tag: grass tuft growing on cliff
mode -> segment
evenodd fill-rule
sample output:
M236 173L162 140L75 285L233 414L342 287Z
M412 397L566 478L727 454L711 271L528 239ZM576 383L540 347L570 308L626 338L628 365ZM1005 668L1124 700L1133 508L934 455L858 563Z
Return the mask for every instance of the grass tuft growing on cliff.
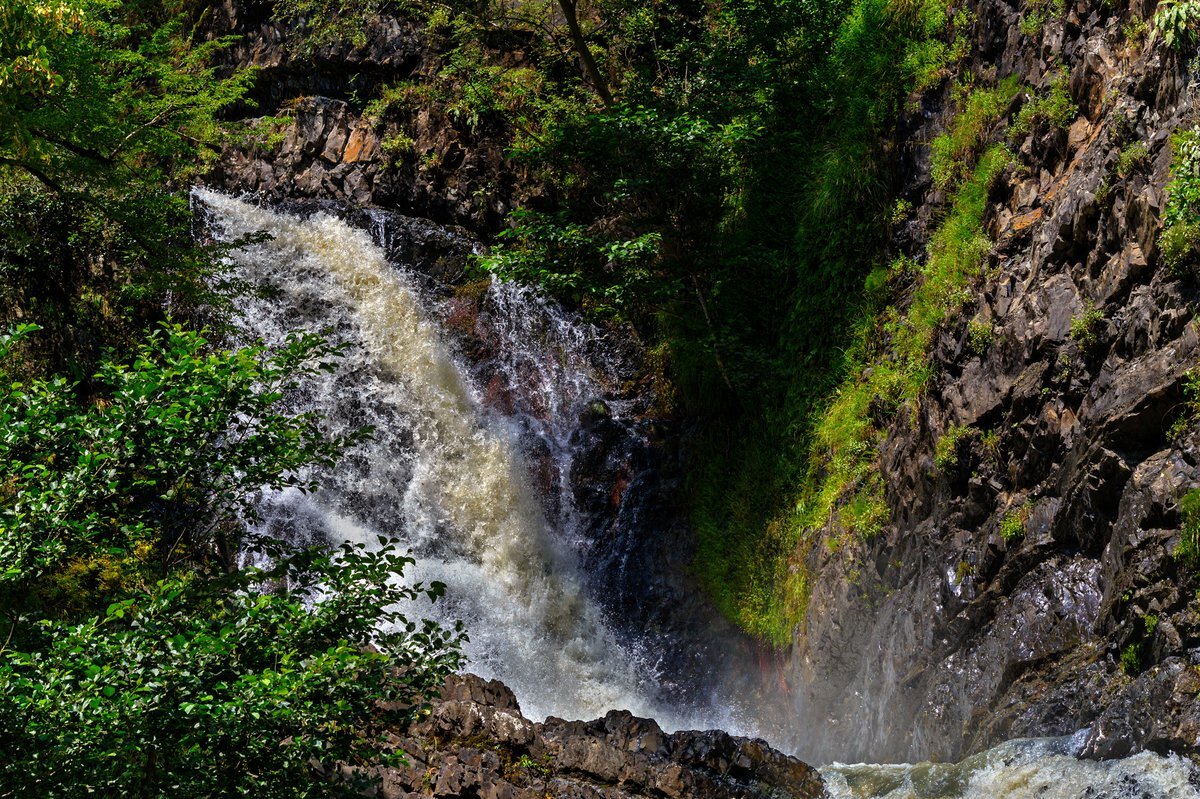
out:
M1078 116L1078 108L1069 95L1069 70L1060 63L1055 70L1047 86L1044 94L1035 94L1025 104L1010 127L1010 134L1015 138L1021 138L1032 132L1039 123L1045 122L1056 128L1065 128Z
M1023 538L1026 533L1027 523L1033 507L1032 503L1028 501L1009 511L1001 518L999 525L999 531L1003 541L1012 542Z
M934 185L943 190L951 188L969 173L971 162L985 140L988 133L1021 89L1021 82L1019 76L1011 76L1004 79L995 87L971 90L963 104L962 111L955 118L948 131L934 140L931 145L932 152L931 175Z
M882 427L877 418L890 418L903 404L917 399L931 374L927 355L938 328L968 300L966 288L981 268L991 245L983 226L989 189L1011 158L1002 145L994 145L982 155L970 178L958 191L946 216L930 240L926 263L920 268L919 281L907 310L889 308L883 315L882 332L873 325L862 325L848 364L848 374L817 423L811 455L812 469L803 499L798 503L795 523L804 528L823 527L841 499L849 493L857 497L873 483L867 478L875 472ZM851 523L846 532L855 531L853 514L838 521Z

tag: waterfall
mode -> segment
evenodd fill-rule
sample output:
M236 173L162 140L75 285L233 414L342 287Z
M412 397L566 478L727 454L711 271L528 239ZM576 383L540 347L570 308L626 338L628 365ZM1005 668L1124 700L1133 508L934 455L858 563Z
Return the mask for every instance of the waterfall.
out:
M196 190L214 236L227 242L264 231L270 238L237 249L229 258L235 276L258 289L237 301L245 337L277 345L292 331L322 332L346 350L335 369L305 385L296 409L319 411L334 435L370 424L373 438L351 450L315 496L283 491L263 498L262 533L306 539L374 541L379 534L400 537L418 561L410 579L445 582L448 593L431 611L439 621L464 620L471 639L465 650L470 671L507 682L532 717L594 718L615 707L656 718L665 728L730 726L731 720L710 709L684 714L662 700L654 654L619 640L599 606L587 596L577 558L582 518L567 489L573 431L579 408L593 401L606 369L587 357L593 336L547 310L544 301L525 288L493 286L505 367L534 386L524 396L542 397L543 407L519 406L502 413L488 410L466 367L452 353L436 320L426 310L413 273L389 262L369 234L325 213L301 219L211 191ZM520 440L531 435L548 447L558 501L550 519L533 485ZM558 346L556 356L534 358L529 348L548 338Z

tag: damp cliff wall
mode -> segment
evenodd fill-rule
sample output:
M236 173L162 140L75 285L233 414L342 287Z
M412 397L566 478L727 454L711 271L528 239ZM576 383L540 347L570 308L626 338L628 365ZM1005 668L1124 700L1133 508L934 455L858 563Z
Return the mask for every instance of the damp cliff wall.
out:
M837 735L804 742L810 757L955 758L1009 738L1068 734L1090 727L1085 755L1110 758L1143 748L1195 751L1200 741L1200 612L1194 571L1173 556L1184 526L1179 499L1200 482L1200 453L1184 384L1200 360L1195 273L1166 268L1158 243L1173 159L1171 136L1194 125L1197 77L1187 54L1168 47L1139 23L1154 14L1155 3L1069 3L1061 8L988 0L968 3L970 55L940 88L916 99L901 124L897 150L908 176L902 194L915 210L894 241L921 261L948 203L931 176L936 138L954 127L963 109L954 96L956 81L988 88L1019 80L1019 91L984 132L979 147L1003 142L1013 155L989 190L983 223L990 244L982 268L968 283L963 303L934 336L927 390L892 418L879 451L889 521L874 539L841 536L842 547L814 546L808 557L813 595L784 667L796 716L828 722ZM1019 128L1020 111L1057 91L1068 94L1071 112ZM1025 20L1043 12L1039 27Z

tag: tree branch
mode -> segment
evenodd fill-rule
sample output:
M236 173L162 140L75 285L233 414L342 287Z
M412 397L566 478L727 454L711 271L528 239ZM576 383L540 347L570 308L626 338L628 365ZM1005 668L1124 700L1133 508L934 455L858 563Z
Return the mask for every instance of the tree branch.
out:
M576 0L556 0L563 14L576 51L588 76L591 80L598 95L606 108L611 108L614 102L607 83L602 75L584 36L578 21Z

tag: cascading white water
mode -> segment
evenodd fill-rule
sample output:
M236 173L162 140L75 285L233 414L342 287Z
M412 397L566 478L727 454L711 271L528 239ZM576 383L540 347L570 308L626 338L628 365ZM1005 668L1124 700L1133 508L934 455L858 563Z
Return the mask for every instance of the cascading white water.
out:
M262 231L271 239L238 249L230 258L237 276L266 293L241 299L239 309L247 336L278 344L292 331L321 331L347 350L334 371L310 383L297 403L323 414L334 434L370 425L376 430L370 441L353 449L315 497L287 491L264 498L264 529L273 534L373 541L378 534L401 537L419 561L413 578L447 583L447 599L434 609L442 621L464 620L471 638L466 650L471 671L501 679L514 689L528 715L591 718L617 707L657 718L664 727L717 726L728 719L681 717L656 701L656 675L635 653L619 645L598 608L586 596L569 547L552 533L533 488L510 422L483 411L478 393L445 344L435 321L424 311L412 275L390 264L368 234L326 214L302 220L210 191L197 190L215 236L230 241ZM560 427L564 409L552 404L586 402L587 381L580 376L575 397L549 397L537 423ZM550 438L565 442L561 429Z
M550 473L543 476L546 491L553 500L549 512L556 536L577 547L583 544L582 529L586 520L574 501L570 477L575 452L574 441L580 418L587 406L606 393L604 384L618 381L618 365L612 361L611 353L597 344L604 338L600 330L573 317L529 287L493 280L484 302L490 335L494 338L496 352L490 363L496 381L519 390L506 392L503 412L492 412L493 420L510 428L511 434L538 447ZM604 410L620 418L627 403L609 400Z
M1073 757L1086 736L1080 734L1071 738L1013 740L954 764L851 765L835 764L821 769L832 799L1196 799L1200 794L1200 770L1184 758L1144 752L1121 760L1098 762Z

